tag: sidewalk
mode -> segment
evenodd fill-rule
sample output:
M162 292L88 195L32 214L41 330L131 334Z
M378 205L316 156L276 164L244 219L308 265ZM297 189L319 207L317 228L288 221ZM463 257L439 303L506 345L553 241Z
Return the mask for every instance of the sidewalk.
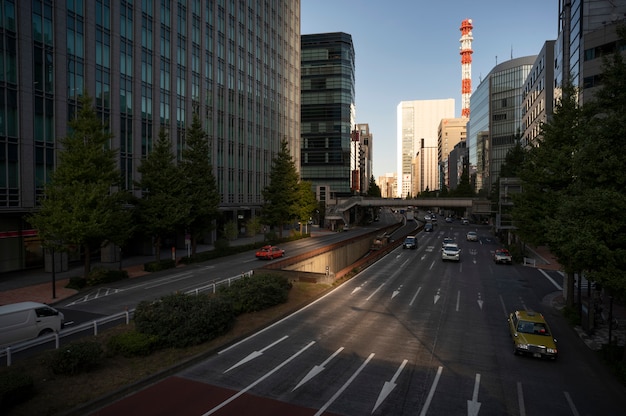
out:
M590 332L586 331L579 325L575 326L574 329L589 348L596 351L601 349L603 344L609 344L609 324L608 313L610 306L605 298L602 305L603 310L602 317L596 327ZM537 247L532 247L526 246L527 250L535 261L535 267L540 269L558 271L563 273L562 267L547 247L543 246ZM613 302L612 309L612 318L617 319L618 327L611 329L610 339L621 346L626 345L626 306L617 302ZM560 310L565 307L565 302L563 298L562 292L556 292L548 297L544 301L553 307ZM582 282L581 292L587 293L586 282ZM576 291L578 293L577 286L581 282L576 282Z

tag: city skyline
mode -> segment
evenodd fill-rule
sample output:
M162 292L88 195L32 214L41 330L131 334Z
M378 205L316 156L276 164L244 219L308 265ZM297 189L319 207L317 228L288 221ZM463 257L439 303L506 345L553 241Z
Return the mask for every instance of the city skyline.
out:
M401 101L453 98L455 102L455 117L461 117L461 86L460 27L463 20L468 18L473 20L472 92L496 65L510 59L539 54L545 41L555 39L558 33L558 1L530 0L521 4L507 2L505 8L500 0L488 0L470 4L456 0L445 2L433 2L398 0L393 2L394 7L375 1L340 0L336 1L319 0L303 0L301 10L301 34L333 32L344 32L352 35L356 58L356 123L368 123L374 138L373 173L375 178L397 171L397 141L396 108ZM514 26L510 20L513 16L519 23Z

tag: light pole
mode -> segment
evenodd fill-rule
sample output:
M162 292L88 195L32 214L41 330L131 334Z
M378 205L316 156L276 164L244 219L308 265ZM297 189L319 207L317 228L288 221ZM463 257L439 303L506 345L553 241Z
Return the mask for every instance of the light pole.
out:
M52 259L52 298L55 299L56 297L56 273L55 256L55 252L54 247L53 245L51 249Z

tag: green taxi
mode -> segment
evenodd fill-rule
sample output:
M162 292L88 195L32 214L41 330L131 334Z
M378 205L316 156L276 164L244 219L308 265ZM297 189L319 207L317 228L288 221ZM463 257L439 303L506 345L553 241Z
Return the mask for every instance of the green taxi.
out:
M508 320L510 333L514 343L514 353L528 355L539 358L543 358L556 359L558 354L556 342L549 327L542 314L528 310L519 310L510 314Z

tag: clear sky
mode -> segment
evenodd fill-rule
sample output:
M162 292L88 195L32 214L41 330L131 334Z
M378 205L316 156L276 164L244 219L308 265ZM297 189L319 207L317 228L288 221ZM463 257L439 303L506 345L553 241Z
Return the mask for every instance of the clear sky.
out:
M472 19L473 28L472 59L472 92L494 66L510 59L538 54L546 40L555 40L558 34L558 0L345 0L301 0L301 34L343 32L351 34L355 50L356 80L356 123L368 123L374 137L373 160L375 178L396 171L396 107L402 101L454 98L455 102L455 116L461 117L461 89L460 24L465 19Z

